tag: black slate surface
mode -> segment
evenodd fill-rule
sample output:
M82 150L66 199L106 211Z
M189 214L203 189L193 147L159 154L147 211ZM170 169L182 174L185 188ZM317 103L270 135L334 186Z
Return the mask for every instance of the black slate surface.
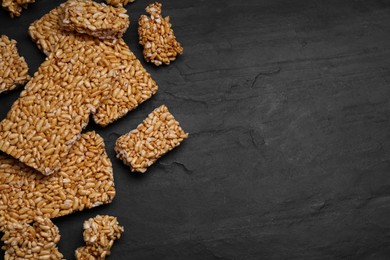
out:
M163 15L170 15L177 38L185 48L185 54L169 66L157 68L141 60L160 87L157 95L123 118L103 129L90 122L88 129L95 130L104 137L107 151L113 163L117 196L112 204L53 220L59 227L62 237L59 247L67 259L72 259L75 249L82 245L82 221L99 214L116 215L125 229L123 237L115 243L110 259L390 259L390 1L386 0L301 0L297 1L279 0L167 1L163 3ZM118 136L134 128L155 108L165 103L191 136L182 145L161 159L143 175L131 174L128 168L115 158L113 147ZM26 59L33 74L45 57L27 35L28 25L62 2L53 0L38 0L18 18L12 20L5 11L0 11L0 33L17 40L20 52ZM137 21L149 1L138 0L127 6L132 23L124 38L138 58L142 59L141 50L137 42ZM21 92L19 91L0 95L0 117L4 118L11 105Z

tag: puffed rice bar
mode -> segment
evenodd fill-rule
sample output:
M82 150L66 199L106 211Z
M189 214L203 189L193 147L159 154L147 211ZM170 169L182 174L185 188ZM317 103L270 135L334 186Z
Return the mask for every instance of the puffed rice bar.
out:
M12 90L16 88L20 85L24 84L31 78L28 74L28 66L24 58L19 55L16 44L18 43L14 40L9 39L6 35L1 35L0 40L0 93Z
M9 12L9 13L12 18L20 16L21 14L22 9L27 9L27 5L30 3L34 3L36 1L34 0L2 0L2 7Z
M130 22L129 17L126 13L126 9L122 7L117 8L89 0L70 0L61 5L64 10L63 15L61 18L61 24L64 29L68 31L74 31L86 34L103 39L112 39L121 38L129 26Z
M139 19L139 25L138 30L139 38L139 42L143 47L143 55L145 60L159 66L163 63L168 65L171 61L175 60L177 55L183 54L183 49L180 43L177 41L173 31L169 16L162 18L161 11L162 4L157 2L154 4L149 4L145 11L151 16L142 15Z
M119 224L116 217L105 215L99 215L84 222L83 226L84 230L83 235L86 246L78 248L75 253L76 259L80 260L93 259L97 258L100 259L105 259L106 256L110 255L110 250L113 245L114 241L120 238L124 230Z
M132 3L136 0L105 0L107 4L111 5L115 7L120 7L124 6L123 7L130 3Z
M110 92L101 100L100 105L97 109L93 117L94 121L100 125L105 126L124 116L130 111L134 109L141 103L145 101L158 91L158 87L156 83L142 65L141 63L131 51L123 39L119 39L114 45L106 43L105 51L109 57L115 56L116 60L112 60L111 66L113 67L110 71L111 83ZM32 24L29 29L29 33L38 46L46 55L50 55L61 41L61 39L74 37L71 33L63 31L59 23L59 18L64 10L59 6ZM92 37L85 35L84 36L78 35L77 38L92 39Z
M53 224L49 218L38 217L34 220L35 222L31 225L24 223L13 222L8 224L4 231L4 235L1 239L4 243L3 250L5 250L4 260L23 259L29 259L33 260L37 259L42 260L48 259L53 260L58 260L63 259L63 255L58 251L57 244L60 239L59 229Z
M60 172L49 176L44 176L38 172L24 165L15 159L5 155L0 155L0 232L7 223L15 221L19 223L30 223L37 217L44 217L53 218L66 215L78 211L109 203L113 200L115 193L114 181L112 169L112 165L106 153L103 138L94 132L87 132L81 136L78 142L73 146L64 162Z
M72 146L78 139L82 130L87 125L90 114L94 114L94 121L104 126L123 116L156 93L158 87L122 39L118 40L114 45L105 43L87 35L63 33L58 39L49 56L27 84L19 99L14 103L6 118L0 122L0 149L23 162L27 165L39 171L45 175L49 175L59 170L64 159ZM45 28L33 26L36 30L30 30L31 34L40 39L46 39L47 35L41 35L42 30L46 32L48 24L44 24Z
M180 144L180 143L189 136L183 130L165 105L162 105L154 110L137 128L122 136L117 139L115 149L118 158L122 160L127 165L131 166L131 171L144 172L160 157Z

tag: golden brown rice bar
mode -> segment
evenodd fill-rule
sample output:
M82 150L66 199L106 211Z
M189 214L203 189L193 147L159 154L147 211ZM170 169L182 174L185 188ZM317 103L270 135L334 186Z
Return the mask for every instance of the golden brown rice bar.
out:
M111 39L121 38L128 27L130 23L128 14L126 14L127 10L121 6L117 8L89 0L70 0L62 5L64 11L60 21L63 28L68 31L74 31L86 34L103 39Z
M104 51L106 52L108 57L115 57L116 59L111 61L111 74L105 75L111 77L111 82L110 93L107 93L101 101L93 118L96 123L100 125L105 126L124 116L130 111L134 109L141 103L145 101L158 91L158 86L151 76L144 68L141 63L131 51L123 39L118 39L114 45L107 43ZM59 17L62 15L63 9L58 7L35 22L30 26L29 31L32 38L43 52L48 55L53 52L56 46L61 42L60 38L71 38L76 36L62 30L59 24ZM91 36L83 35L77 35L78 38L86 40L93 39ZM100 41L95 44L104 45Z
M86 246L78 248L75 253L76 259L80 260L89 259L93 259L97 258L101 259L105 259L105 257L111 253L110 250L113 245L114 241L120 238L124 230L119 224L116 217L105 215L99 215L84 222L83 226L84 230L83 235Z
M139 22L138 32L139 36L139 43L144 47L143 54L145 60L159 66L163 63L168 65L171 61L175 60L177 55L183 54L183 48L177 40L172 29L169 16L163 18L161 14L161 3L149 4L145 11L151 16L141 15Z
M63 259L63 255L58 251L57 244L60 239L59 229L53 224L49 218L38 217L34 220L35 222L31 225L24 223L13 222L8 224L4 231L4 234L1 240L5 242L2 248L5 252L4 260L19 259L46 259L55 260Z
M45 176L24 165L15 159L5 155L0 155L0 231L7 223L15 221L19 223L29 223L38 217L44 217L53 218L69 214L73 212L109 203L111 202L115 195L115 189L112 169L112 165L106 153L103 138L94 132L89 132L82 135L77 143L72 148L63 164L61 171L50 176Z
M105 0L107 4L111 5L115 7L120 7L124 6L123 7L129 3L132 3L136 0Z
M160 157L180 144L180 143L189 136L183 130L165 105L162 105L149 114L147 118L135 129L117 139L115 149L118 158L122 160L127 165L131 166L131 171L145 172L149 166L153 164Z
M62 6L59 6L32 23L29 27L28 33L29 33L33 41L37 44L38 48L42 51L48 56L53 52L60 40L66 36L70 37L73 33L65 31L60 24L60 17L64 17L64 10ZM87 39L92 38L92 37L84 34L84 38ZM81 35L78 37L82 37Z
M40 46L55 46L47 49L50 54L26 86L20 97L13 105L6 118L0 122L0 149L45 175L49 175L61 169L61 163L66 157L69 150L79 137L82 129L86 127L90 114L94 114L95 122L104 126L123 116L156 93L158 87L122 39L118 40L115 44L107 44L87 35L63 33L55 44L44 44ZM29 30L34 39L54 39L40 32L52 33L47 31L48 22L43 29L36 23ZM53 12L50 17L52 21Z
M19 55L16 45L18 43L14 40L10 40L6 35L1 35L0 38L0 93L11 90L15 89L19 85L24 84L31 78L28 74L28 66L24 58Z
M16 16L16 17L20 16L22 9L27 9L27 5L30 3L34 3L36 1L34 0L2 0L2 7L10 13L10 15L12 18Z

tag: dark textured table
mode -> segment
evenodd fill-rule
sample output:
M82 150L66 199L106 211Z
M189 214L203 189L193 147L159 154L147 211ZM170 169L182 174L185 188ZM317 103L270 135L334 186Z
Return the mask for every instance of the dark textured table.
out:
M143 61L137 35L137 21L149 1L138 0L127 6L132 23L124 38L161 88L156 95L123 118L103 129L90 122L87 130L95 130L104 137L107 151L113 164L117 195L112 204L55 219L62 236L59 248L67 259L72 259L75 249L83 244L82 221L99 214L116 215L126 232L114 245L110 259L390 259L390 1L386 0L323 0L291 1L285 0L163 1L163 15L170 15L177 38L185 48L185 54L170 65L157 68ZM113 148L118 137L134 128L155 108L165 103L191 136L181 146L162 158L144 174L134 174L116 158ZM56 0L38 0L18 18L12 20L5 11L0 11L0 33L17 40L19 49L34 73L45 57L27 35L28 25L59 4ZM19 91L0 95L0 115L2 119L19 95Z

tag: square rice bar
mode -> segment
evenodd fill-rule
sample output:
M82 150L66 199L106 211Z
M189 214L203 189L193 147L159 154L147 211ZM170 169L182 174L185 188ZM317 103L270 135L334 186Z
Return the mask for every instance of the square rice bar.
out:
M115 149L118 158L122 160L127 165L131 166L131 171L143 172L159 158L180 144L180 143L189 136L183 130L165 105L162 105L149 114L147 118L135 129L117 139Z

